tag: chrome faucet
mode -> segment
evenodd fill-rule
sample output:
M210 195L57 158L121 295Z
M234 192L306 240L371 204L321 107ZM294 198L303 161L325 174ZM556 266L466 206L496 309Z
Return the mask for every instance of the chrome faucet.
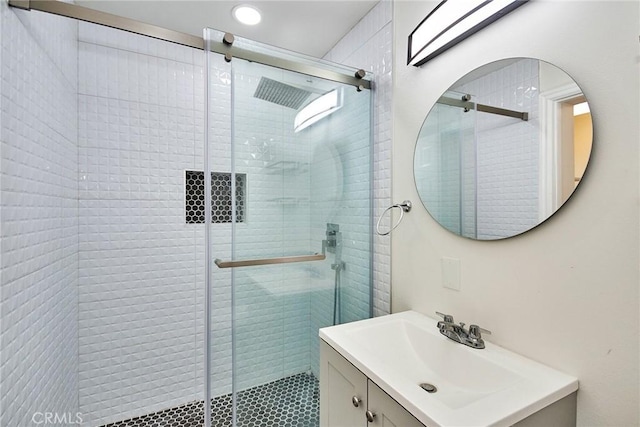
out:
M481 349L485 348L485 344L482 338L482 333L491 334L491 332L476 325L470 325L468 329L464 329L465 323L461 322L457 325L454 321L453 316L437 312L435 313L443 318L443 320L438 322L437 326L441 334L454 341L477 349Z

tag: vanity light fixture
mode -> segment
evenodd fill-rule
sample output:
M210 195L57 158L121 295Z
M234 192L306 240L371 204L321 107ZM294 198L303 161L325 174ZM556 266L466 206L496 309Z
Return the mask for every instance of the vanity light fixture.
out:
M508 13L525 4L529 0L442 0L416 28L408 37L408 56L407 65L420 66Z
M239 22L243 24L252 26L257 24L261 22L261 15L260 11L256 8L250 5L243 4L234 7L232 11L233 17Z
M294 120L294 132L296 133L315 123L321 119L335 112L341 108L343 104L343 94L341 89L335 89L326 93L311 101L298 112Z

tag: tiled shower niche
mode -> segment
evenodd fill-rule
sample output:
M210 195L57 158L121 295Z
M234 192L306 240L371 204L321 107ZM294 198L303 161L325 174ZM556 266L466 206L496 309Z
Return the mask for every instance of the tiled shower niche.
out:
M190 224L205 223L205 183L203 171L193 171L187 170L185 173L185 213L186 223ZM212 219L212 223L232 223L232 196L231 173L215 172L211 172ZM246 174L235 174L236 206L236 222L244 222L245 218L246 194Z

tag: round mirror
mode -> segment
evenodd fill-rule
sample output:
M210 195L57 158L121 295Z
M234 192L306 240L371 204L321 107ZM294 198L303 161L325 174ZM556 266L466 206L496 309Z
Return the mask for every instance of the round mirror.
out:
M414 175L418 192L424 205L432 217L445 228L460 236L481 240L503 239L520 234L537 226L555 213L572 194L584 174L591 152L593 131L590 111L586 98L574 80L562 70L547 62L528 58L516 58L497 61L480 67L461 78L442 95L426 117L417 140L414 159Z

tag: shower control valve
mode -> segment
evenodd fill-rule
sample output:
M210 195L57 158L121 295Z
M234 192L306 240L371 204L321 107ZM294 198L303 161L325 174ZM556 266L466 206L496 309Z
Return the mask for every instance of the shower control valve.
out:
M331 253L335 253L335 249L337 245L339 233L339 224L327 223L326 233L326 246L327 250Z

